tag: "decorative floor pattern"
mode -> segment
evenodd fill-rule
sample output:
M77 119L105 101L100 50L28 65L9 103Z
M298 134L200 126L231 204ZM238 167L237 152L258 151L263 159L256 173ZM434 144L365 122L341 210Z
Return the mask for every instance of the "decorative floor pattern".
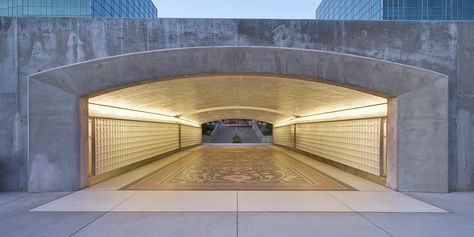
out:
M209 146L194 152L126 186L121 190L354 190L353 188L299 161L292 157L269 146Z

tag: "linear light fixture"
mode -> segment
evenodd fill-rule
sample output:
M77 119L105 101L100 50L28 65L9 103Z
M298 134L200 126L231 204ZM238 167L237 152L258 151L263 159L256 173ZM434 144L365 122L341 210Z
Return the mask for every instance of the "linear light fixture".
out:
M318 122L329 121L333 121L351 119L367 118L376 117L383 117L387 115L387 103L382 103L384 104L379 104L349 109L334 111L304 116L298 116L294 118L276 123L275 127L280 127L298 123Z
M111 106L104 105L93 103L89 103L89 116L94 117L112 118L121 119L135 120L144 121L158 122L169 123L176 123L196 127L200 127L200 124L196 122L179 118L173 116L160 114L149 112L141 111L130 109Z

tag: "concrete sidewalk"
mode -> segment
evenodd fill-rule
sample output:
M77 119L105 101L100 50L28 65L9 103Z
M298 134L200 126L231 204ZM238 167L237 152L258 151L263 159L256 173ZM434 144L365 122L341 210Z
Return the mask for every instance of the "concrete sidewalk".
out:
M449 213L386 213L354 212L229 212L111 212L105 211L83 212L35 212L27 211L64 196L69 193L21 193L5 192L0 194L0 235L9 237L24 236L47 237L78 236L176 236L184 237L189 236L250 236L262 237L269 236L365 236L474 236L474 193L425 194L421 193L407 193L412 197L449 211Z

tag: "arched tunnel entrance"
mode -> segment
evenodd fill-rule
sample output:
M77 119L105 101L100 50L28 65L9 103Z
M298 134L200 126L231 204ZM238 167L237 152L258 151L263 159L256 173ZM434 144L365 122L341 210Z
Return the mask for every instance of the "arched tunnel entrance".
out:
M89 184L93 184L104 179L116 175L117 171L135 167L135 164L178 150L201 144L201 124L214 120L222 120L216 126L215 136L211 142L218 143L259 143L263 141L263 134L259 140L257 134L260 130L254 120L266 121L275 125L275 145L306 152L320 159L350 171L357 170L378 183L385 185L386 169L385 140L386 129L387 99L351 89L318 82L274 76L228 74L197 76L153 82L121 89L90 98L89 102L90 172ZM250 158L218 158L226 156L226 151L222 149L222 155L215 147L208 152L214 153L213 159L221 159L222 163L204 164L198 166L217 166L215 170L201 169L204 175L192 174L200 177L200 182L215 182L214 178L225 170L236 169L231 167L225 169L226 159L242 159L229 165L234 167L241 163L256 162L243 170L239 169L234 172L225 172L226 177L253 177L263 177L270 170L256 168L261 160L256 161ZM277 182L271 176L290 176L298 174L275 166L268 176L268 183ZM253 156L260 156L267 153L260 148L247 148L240 153L262 150ZM297 181L288 179L285 183ZM249 180L244 187L249 188ZM267 167L274 161L268 161ZM311 182L320 183L320 179ZM247 157L243 153L239 157ZM204 154L202 159L208 158Z
M195 48L155 51L119 56L64 67L32 75L29 84L30 122L29 191L75 190L116 175L125 170L144 164L147 160L166 155L178 150L202 144L201 124L210 121L234 118L258 120L273 124L273 143L277 147L253 148L264 152L282 152L270 149L285 149L296 151L384 184L393 189L405 191L447 191L447 79L444 75L403 65L360 57L319 51L272 48ZM215 150L200 149L201 154L215 154ZM46 102L51 111L43 111ZM241 151L226 151L233 154Z

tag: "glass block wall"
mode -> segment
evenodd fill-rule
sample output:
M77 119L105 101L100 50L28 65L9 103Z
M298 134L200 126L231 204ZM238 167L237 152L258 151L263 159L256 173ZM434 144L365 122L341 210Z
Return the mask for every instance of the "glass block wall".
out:
M151 0L0 0L0 16L72 16L105 17L157 17L157 9Z
M316 19L341 20L474 20L474 0L323 0L316 12Z
M383 170L381 169L384 156L382 152L383 146L382 140L383 136L382 132L383 118L371 118L366 119L341 121L297 124L296 131L296 148L321 157L376 175L383 175Z
M92 175L98 175L141 161L172 151L179 148L179 126L176 124L170 124L150 122L121 120L104 118L90 118L89 121L93 135L91 137L92 141L91 148Z
M275 127L273 129L273 143L276 144L285 146L289 147L293 147L294 145L294 125L287 125L289 126Z
M181 145L182 149L183 148L199 144L201 143L202 135L202 129L200 128L182 125L181 126L180 131L181 141L180 139Z

